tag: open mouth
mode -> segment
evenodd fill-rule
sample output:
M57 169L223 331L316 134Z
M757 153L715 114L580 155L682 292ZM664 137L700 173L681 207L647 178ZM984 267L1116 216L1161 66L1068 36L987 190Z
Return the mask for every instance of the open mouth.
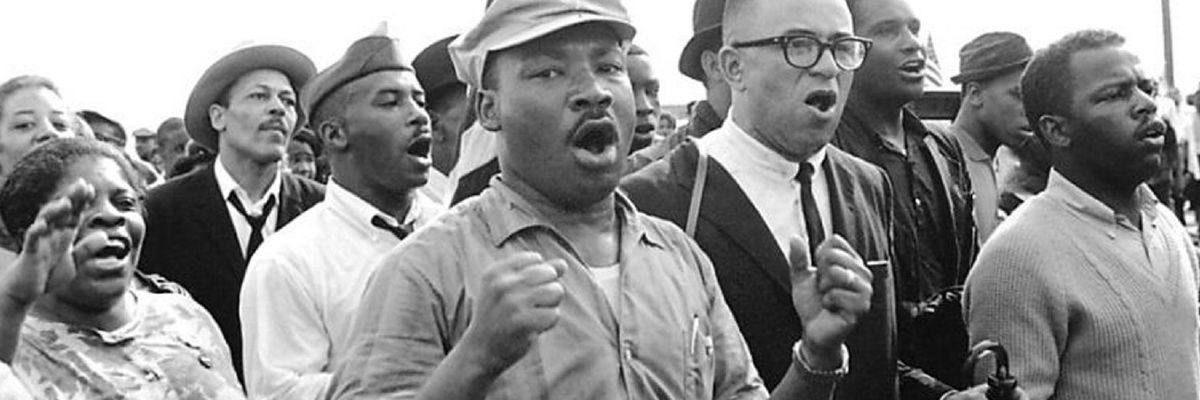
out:
M406 151L408 154L416 157L428 157L430 153L432 141L430 135L423 135L414 139L409 145Z
M123 259L128 256L131 251L131 243L128 238L119 237L115 238L111 238L103 247L96 251L93 255L94 258L108 258Z
M588 151L595 154L603 153L610 146L616 144L618 137L615 126L610 122L599 120L593 120L582 123L576 131L575 139L571 145Z
M911 74L922 74L925 67L925 60L921 59L915 59L904 62L900 65L899 69L904 72Z
M821 112L825 112L832 108L837 103L837 94L830 90L818 90L809 94L805 99L805 104L814 108Z
M1166 126L1164 122L1160 120L1155 120L1148 123L1140 129L1140 134L1138 135L1142 138L1157 138L1165 136L1166 130Z
M647 134L652 132L656 129L654 125L650 123L641 123L635 126L635 133L640 134Z

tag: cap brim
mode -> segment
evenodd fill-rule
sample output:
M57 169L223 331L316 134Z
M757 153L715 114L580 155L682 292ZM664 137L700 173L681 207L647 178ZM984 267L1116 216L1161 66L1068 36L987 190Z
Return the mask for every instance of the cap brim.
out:
M720 42L721 38L721 25L714 25L698 32L687 42L680 56L679 63L679 69L682 74L698 81L704 81L705 77L701 58L703 51L714 41Z
M214 151L218 151L218 134L211 124L208 113L209 107L216 102L224 90L239 78L247 73L262 69L277 70L287 76L294 90L297 90L315 75L315 66L309 58L295 49L277 45L264 45L240 49L223 57L215 63L202 75L189 96L185 111L184 122L189 136L198 143ZM297 107L297 121L293 130L304 123L305 117L301 110Z
M504 40L494 44L490 51L498 51L508 49L572 26L593 22L601 22L606 23L613 28L615 32L622 41L632 40L637 30L626 21L621 19L597 15L586 15L578 18L558 18L551 22L536 25L529 29L522 30Z

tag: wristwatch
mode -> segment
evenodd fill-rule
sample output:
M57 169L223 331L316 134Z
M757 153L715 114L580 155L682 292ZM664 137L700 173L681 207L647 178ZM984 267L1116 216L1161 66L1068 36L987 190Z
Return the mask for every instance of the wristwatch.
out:
M839 350L842 360L840 368L833 370L817 370L812 368L805 358L802 351L802 346L803 340L798 340L793 347L793 361L801 375L817 381L838 382L849 372L849 353L845 345L841 345Z

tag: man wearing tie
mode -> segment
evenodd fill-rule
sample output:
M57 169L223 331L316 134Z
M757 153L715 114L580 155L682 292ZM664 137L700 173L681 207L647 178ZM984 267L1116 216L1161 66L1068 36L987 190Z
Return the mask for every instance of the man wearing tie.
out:
M220 59L204 73L189 97L184 120L190 138L218 154L214 165L167 182L148 193L146 202L147 232L139 264L141 270L162 275L179 283L213 315L230 347L235 369L241 378L241 340L238 319L238 295L246 264L264 239L322 198L325 189L317 183L282 172L280 162L285 152L288 137L304 120L304 114L296 108L297 90L315 74L313 63L298 51L284 46L262 45L240 49Z
M301 90L300 107L308 114L329 158L332 173L324 200L267 241L248 266L241 296L242 333L245 345L246 388L251 398L272 399L318 399L325 395L335 362L345 353L351 337L352 319L372 270L373 259L399 244L413 229L425 225L444 209L416 190L426 183L432 162L430 152L432 137L430 118L424 109L425 95L409 62L399 54L398 43L381 32L358 40L349 47L342 59L317 75Z

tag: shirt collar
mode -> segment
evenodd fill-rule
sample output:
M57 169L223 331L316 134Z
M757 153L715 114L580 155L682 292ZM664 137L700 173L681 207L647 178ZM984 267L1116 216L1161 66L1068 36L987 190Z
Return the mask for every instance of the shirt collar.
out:
M1063 176L1055 169L1051 169L1045 192L1049 196L1059 200L1071 209L1082 214L1114 226L1124 227L1128 229L1137 230L1127 219L1117 214L1109 207L1085 191ZM1153 210L1158 204L1157 198L1144 182L1135 189L1136 200L1145 223L1154 224L1157 215Z
M506 241L519 233L529 229L539 228L558 233L542 214L536 210L534 206L504 182L499 175L490 180L489 188L480 195L480 202L486 202L490 209L486 216L485 225L494 246L498 247ZM658 247L662 247L662 241L650 237L639 219L635 218L638 214L631 201L619 191L614 191L615 211L620 221L623 237L634 237Z
M990 163L992 159L973 138L969 133L955 125L950 125L950 129L954 132L952 134L957 137L964 154L970 160L976 162L985 162Z
M228 201L229 193L234 193L244 205L250 198L247 192L241 187L224 166L222 161L224 157L219 153L215 161L213 169L222 198ZM251 212L251 210L259 210L273 194L276 198L277 205L283 201L279 196L281 185L281 170L277 169L275 177L262 198L256 203L246 207L247 212Z
M330 209L346 218L350 225L364 233L374 241L380 238L394 238L395 236L381 229L374 227L370 222L373 217L379 216L390 224L398 225L395 218L381 211L355 194L338 184L335 179L331 178L326 185L325 197L324 201L329 204ZM414 212L409 212L406 221L411 216Z
M799 170L799 163L790 161L752 137L739 126L733 118L727 118L721 128L702 140L709 142L709 148L724 146L728 146L725 152L737 163L749 169L761 171L767 171L771 174L786 181L794 180ZM805 161L813 166L815 171L821 171L827 152L827 143Z

